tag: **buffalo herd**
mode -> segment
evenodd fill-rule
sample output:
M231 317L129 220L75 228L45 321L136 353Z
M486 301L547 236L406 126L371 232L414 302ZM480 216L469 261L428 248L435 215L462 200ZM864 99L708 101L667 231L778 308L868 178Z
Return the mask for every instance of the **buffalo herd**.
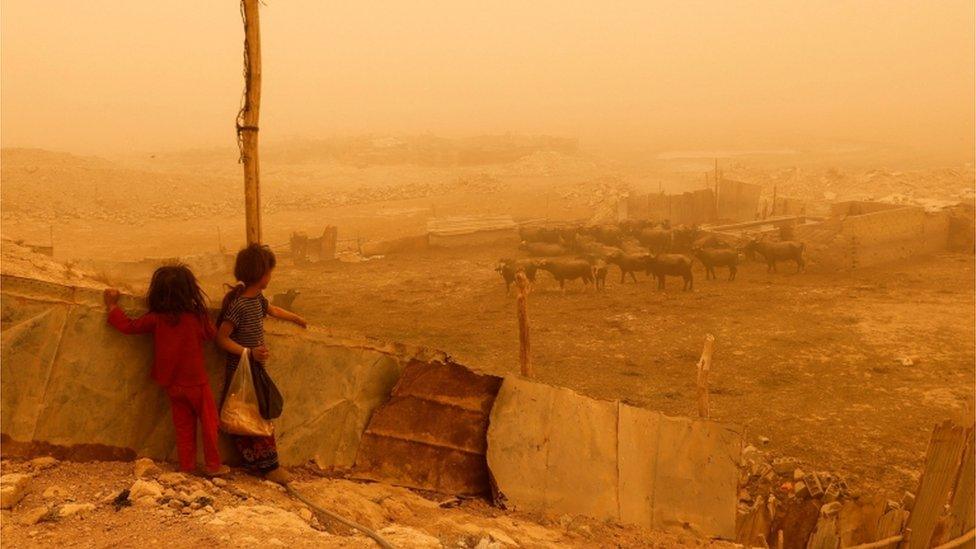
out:
M762 256L770 272L774 272L778 261L794 261L799 272L805 268L804 243L792 241L768 241L764 238L741 240L723 235L707 234L698 227L679 226L673 227L667 222L657 223L648 221L628 220L616 224L555 227L521 227L519 251L526 257L501 259L496 267L509 292L519 270L523 271L530 282L534 282L539 270L549 272L564 290L566 282L581 279L585 286L593 283L598 290L604 288L609 265L614 265L620 270L620 282L625 284L628 277L636 284L638 272L656 278L658 289L664 289L667 277L681 277L684 290L693 290L692 264L695 258L704 266L707 280L716 278L715 267L728 268L728 281L735 280L741 254Z

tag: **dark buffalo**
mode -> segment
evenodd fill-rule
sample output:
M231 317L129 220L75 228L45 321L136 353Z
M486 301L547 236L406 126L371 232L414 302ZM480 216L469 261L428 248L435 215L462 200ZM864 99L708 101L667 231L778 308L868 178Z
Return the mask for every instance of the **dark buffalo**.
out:
M634 282L637 282L634 272L647 271L651 254L628 254L623 252L619 252L612 255L607 258L607 262L617 265L621 271L621 283L624 283L626 275L629 274Z
M604 289L605 287L606 277L608 273L608 263L603 256L588 254L584 254L578 257L588 262L591 266L595 283L595 288L600 289Z
M598 257L604 260L612 254L622 251L618 248L605 245L597 241L591 236L583 235L578 237L573 249L577 252L583 255Z
M672 230L672 241L670 251L674 251L687 252L692 250L693 244L701 235L701 231L699 227L695 226L691 227L681 225Z
M663 253L671 250L673 242L673 235L671 230L657 228L643 229L639 234L637 238L641 245L647 248L652 252L657 253Z
M272 298L272 305L291 311L295 300L300 293L300 292L294 289L290 289L284 293L274 294Z
M714 234L710 234L701 237L695 240L691 249L735 249L736 246L730 241L731 237L723 238Z
M589 234L595 238L599 242L605 245L612 246L619 246L621 241L624 236L619 227L615 225L602 225L591 228L593 229Z
M716 278L715 269L716 266L725 266L729 268L729 281L734 280L737 274L738 254L736 250L713 248L700 248L693 251L694 254L704 266L706 271L706 279L712 278Z
M574 226L570 227L564 227L557 229L557 231L560 237L560 243L571 248L575 246L579 236L578 227Z
M649 249L641 245L637 239L633 237L627 237L621 242L620 249L629 254L646 254L651 253Z
M803 257L803 253L805 249L805 244L801 242L791 241L787 241L771 242L763 240L751 240L744 248L745 250L757 253L763 256L767 263L767 272L777 272L776 263L779 261L795 261L797 265L797 271L798 273L805 269L805 261Z
M650 257L647 273L656 277L658 281L658 289L665 289L665 280L666 276L679 276L683 278L684 282L684 290L693 290L692 260L686 256L678 254L659 254Z
M605 289L606 279L608 272L608 265L605 260L597 258L596 260L591 263L595 282L595 287L598 289Z
M561 289L564 289L565 280L574 280L578 278L582 279L584 286L594 281L592 265L586 259L545 259L538 262L538 268L550 272L559 283Z
M509 293L511 286L515 281L518 270L524 270L526 276L530 282L534 282L536 277L537 267L536 260L528 259L512 259L506 258L500 260L495 269L502 277L506 286L506 293Z

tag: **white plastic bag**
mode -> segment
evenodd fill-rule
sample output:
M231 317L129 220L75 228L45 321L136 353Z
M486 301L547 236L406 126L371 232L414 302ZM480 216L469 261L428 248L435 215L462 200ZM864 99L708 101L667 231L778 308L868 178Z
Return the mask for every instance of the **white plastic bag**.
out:
M249 351L245 349L231 380L228 389L220 414L220 429L229 434L253 436L269 436L273 434L273 424L261 416L257 398L254 388L249 358Z

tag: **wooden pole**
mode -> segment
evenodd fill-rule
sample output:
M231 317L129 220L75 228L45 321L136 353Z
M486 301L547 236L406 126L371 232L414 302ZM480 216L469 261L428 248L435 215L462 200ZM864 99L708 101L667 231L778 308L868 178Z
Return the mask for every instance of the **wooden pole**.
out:
M697 366L697 382L698 410L700 418L709 418L709 399L708 378L713 354L714 336L710 334L706 334L703 351Z
M519 352L521 374L528 378L534 377L531 363L530 350L530 343L527 310L527 297L530 290L529 283L524 271L520 270L516 274L516 281L518 289L517 302L517 311L519 334L520 354Z
M244 171L246 222L246 240L249 245L261 242L261 224L258 143L258 129L261 87L261 58L259 20L259 0L241 0L241 7L245 28L245 43L244 66L245 86L244 103L238 115L237 124L238 137Z

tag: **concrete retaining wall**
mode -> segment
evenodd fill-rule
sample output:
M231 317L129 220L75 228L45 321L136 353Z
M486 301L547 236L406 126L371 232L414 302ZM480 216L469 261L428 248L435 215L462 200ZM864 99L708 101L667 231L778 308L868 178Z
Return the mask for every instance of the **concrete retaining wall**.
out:
M669 417L659 413L613 401L595 400L566 389L511 377L504 380L493 407L489 424L487 461L496 485L496 502L520 510L581 514L654 528L669 527L690 528L699 534L731 539L735 535L738 471L742 446L741 434L733 427L709 420Z
M99 290L72 287L4 275L0 303L2 314L2 349L0 353L0 374L2 378L2 429L6 454L38 444L52 447L64 454L80 451L84 456L129 457L143 455L162 460L173 455L173 433L167 398L149 378L152 356L152 336L124 336L107 325ZM444 353L316 329L304 330L272 320L267 323L268 344L275 352L268 369L286 397L285 411L276 423L281 459L286 465L314 461L323 467L350 467L354 462L361 435L374 409L387 399L407 360L444 361ZM208 358L212 387L219 392L223 382L224 357L211 347ZM130 298L121 304L128 311L138 314L140 305Z
M807 244L807 256L813 266L820 269L849 271L936 252L947 249L949 233L949 216L943 212L930 213L916 207L898 207L872 208L860 203L843 203L849 207L853 205L873 211L864 214L833 217L820 224L801 225L794 229L794 238Z
M926 213L920 208L911 207L879 211L857 216L850 216L844 219L842 234L850 244L848 259L852 268L876 265L892 261L935 252L946 249L948 242L948 216L937 213Z

